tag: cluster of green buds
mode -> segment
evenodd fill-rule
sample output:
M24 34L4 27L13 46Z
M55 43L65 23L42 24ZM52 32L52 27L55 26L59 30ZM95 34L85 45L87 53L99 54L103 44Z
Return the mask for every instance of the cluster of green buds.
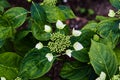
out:
M53 33L51 36L51 40L48 44L48 46L52 52L61 53L67 49L65 48L68 48L69 47L71 43L70 40L70 36L64 36L66 35L59 33L61 32L55 32L57 33Z
M48 33L51 33L51 35L51 37L49 41L47 46L45 47L48 47L50 49L50 53L47 53L45 57L47 58L49 62L51 62L55 56L67 55L67 56L71 57L72 56L72 52L74 51L78 51L84 48L80 42L76 42L72 45L71 46L71 41L70 40L71 36L78 37L83 33L79 30L75 30L73 27L72 34L73 35L66 35L60 32L62 30L63 30L66 25L67 24L63 24L59 19L56 23L56 29L57 27L58 31L53 33L50 32L52 32L52 28L48 25L45 25L44 27L44 31ZM38 42L35 46L35 48L40 49L41 49L45 46L40 42ZM69 48L71 47L75 48L72 50ZM54 57L53 53L57 53Z
M57 1L58 0L44 0L42 4L47 5L53 6L56 5Z

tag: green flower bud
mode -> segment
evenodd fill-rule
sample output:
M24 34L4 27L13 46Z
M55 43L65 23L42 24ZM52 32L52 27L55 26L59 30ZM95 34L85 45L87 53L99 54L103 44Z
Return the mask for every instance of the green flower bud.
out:
M99 37L96 33L93 38L93 40L98 41L99 41L100 38Z

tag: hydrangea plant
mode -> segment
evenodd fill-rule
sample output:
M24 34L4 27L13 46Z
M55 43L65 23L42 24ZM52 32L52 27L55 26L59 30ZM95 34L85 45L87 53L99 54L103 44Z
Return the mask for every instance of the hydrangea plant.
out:
M27 1L32 2L30 12L25 9L21 7L14 7L4 11L4 7L5 8L9 6L0 5L0 74L1 80L50 80L50 76L46 75L52 70L52 66L58 61L62 62L63 64L59 73L61 80L67 79L68 80L104 80L108 80L112 79L113 80L117 77L117 79L119 79L117 75L116 74L120 75L119 74L119 70L118 69L120 65L120 45L119 47L120 41L120 11L115 11L110 9L109 14L108 12L108 17L100 16L96 16L95 20L91 21L80 30L76 30L75 28L71 29L70 30L69 26L64 23L65 20L75 18L74 14L70 8L62 5L58 6L56 6L56 4L57 0L45 0L41 3L34 3L33 1L29 0ZM120 9L120 1L118 0L110 0L111 4L118 9ZM24 27L24 24L26 20L27 26L28 27ZM1 0L0 2L2 1L6 3L8 2L5 0Z

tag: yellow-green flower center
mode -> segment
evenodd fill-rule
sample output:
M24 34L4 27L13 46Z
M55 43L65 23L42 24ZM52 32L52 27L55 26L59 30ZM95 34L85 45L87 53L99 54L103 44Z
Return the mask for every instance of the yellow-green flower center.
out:
M60 53L66 50L66 48L68 48L69 47L71 43L70 40L70 36L64 36L66 35L59 33L61 32L56 32L58 33L53 33L51 37L51 40L48 44L48 46L52 52L55 52Z

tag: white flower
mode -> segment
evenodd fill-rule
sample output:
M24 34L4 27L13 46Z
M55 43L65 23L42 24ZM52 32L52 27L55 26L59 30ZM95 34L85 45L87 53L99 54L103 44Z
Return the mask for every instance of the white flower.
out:
M49 33L50 32L52 31L51 27L47 25L44 26L44 31Z
M77 42L76 41L73 45L73 46L76 51L79 50L83 49L83 47L81 43Z
M69 56L70 58L71 56L72 50L68 49L68 51L67 49L65 54Z
M1 77L1 80L6 80L6 78L5 77Z
M106 74L103 72L101 72L100 76L95 80L105 80L106 78Z
M115 17L115 12L114 11L110 9L108 15L110 17Z
M47 58L50 63L53 59L53 57L52 53L47 53L45 57Z
M19 77L18 77L14 80L23 80Z
M67 24L63 24L59 19L56 24L56 27L59 29L63 29L66 25Z
M40 42L36 44L35 48L40 49L44 48L43 47L43 44Z
M73 27L72 34L74 36L79 36L83 33L81 31L77 30L76 31Z

